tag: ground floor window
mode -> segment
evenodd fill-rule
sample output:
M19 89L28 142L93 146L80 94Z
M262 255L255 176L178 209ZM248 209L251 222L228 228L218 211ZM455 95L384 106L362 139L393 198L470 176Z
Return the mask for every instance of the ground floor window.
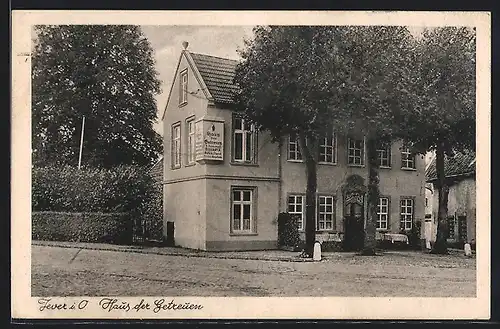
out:
M318 230L332 230L334 226L334 220L335 216L334 209L334 196L323 196L318 196L318 212L316 228Z
M387 197L380 197L379 200L377 210L377 219L376 228L382 230L388 229L389 204L389 198Z
M304 227L304 209L305 197L302 195L289 195L288 200L288 213L292 216L297 219L298 229L303 231Z
M255 188L245 188L235 187L232 188L231 203L232 211L231 228L231 232L236 233L253 233L255 229L254 209L255 195Z
M413 198L402 198L401 201L400 213L401 215L401 229L404 230L411 230L412 228L413 219L414 213L414 202Z

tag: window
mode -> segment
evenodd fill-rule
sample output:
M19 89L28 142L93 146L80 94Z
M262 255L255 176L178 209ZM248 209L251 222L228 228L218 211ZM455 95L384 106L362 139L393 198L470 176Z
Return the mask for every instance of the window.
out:
M246 119L238 117L233 117L233 160L236 162L256 163L256 157L255 153L256 147L256 134L254 130L254 125L252 124Z
M177 168L181 166L181 128L180 123L177 123L172 126L172 153L171 157L172 165L173 168Z
M195 161L195 127L194 118L190 118L192 119L188 119L186 123L187 127L187 160L188 164L193 164Z
M401 167L403 169L415 169L415 155L413 154L412 153L410 149L406 147L407 148L403 148L401 155L402 162Z
M387 197L380 197L379 200L377 210L377 219L376 228L382 230L388 229L389 206L389 198Z
M299 145L298 138L296 135L290 135L289 137L288 150L288 160L301 161L302 161L302 156Z
M348 164L351 165L356 165L360 166L364 165L364 139L359 139L359 140L348 138Z
M334 133L333 135L322 138L319 142L319 162L322 163L331 163L335 164L336 162L336 139Z
M254 189L250 188L232 188L232 211L231 228L231 232L236 233L252 233L255 228L253 221L254 193Z
M316 225L317 230L333 230L334 222L334 196L318 196L318 208L317 227Z
M179 105L182 105L187 103L188 83L188 73L187 69L186 69L181 72L180 71L179 90Z
M298 229L303 231L304 227L304 203L305 199L303 195L289 195L288 200L288 213L292 216L296 218L297 218Z
M402 199L401 200L401 229L406 230L410 230L412 227L414 211L414 200L411 198L404 198Z
M426 196L425 201L425 207L428 207L428 199Z
M391 147L390 143L380 143L377 149L378 157L379 167L383 168L387 168L391 167Z

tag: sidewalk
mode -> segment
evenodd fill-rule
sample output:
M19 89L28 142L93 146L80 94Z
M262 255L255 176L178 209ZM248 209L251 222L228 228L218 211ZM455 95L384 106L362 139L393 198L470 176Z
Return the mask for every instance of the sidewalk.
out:
M70 242L33 240L31 245L42 246L48 246L69 248L95 250L112 251L161 255L208 258L229 259L258 260L271 261L300 262L312 262L313 260L309 258L303 258L299 257L300 252L295 252L280 250L244 251L223 251L219 252L195 250L176 247L156 247L133 245L134 246L122 245L117 245L98 243ZM329 256L324 253L322 254L324 260Z

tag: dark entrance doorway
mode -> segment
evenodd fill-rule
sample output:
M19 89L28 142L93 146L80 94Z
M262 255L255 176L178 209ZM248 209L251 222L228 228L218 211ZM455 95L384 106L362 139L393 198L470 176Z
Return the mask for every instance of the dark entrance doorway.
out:
M364 232L364 195L360 193L349 193L345 195L344 204L344 235L343 246L345 251L358 251L363 248Z

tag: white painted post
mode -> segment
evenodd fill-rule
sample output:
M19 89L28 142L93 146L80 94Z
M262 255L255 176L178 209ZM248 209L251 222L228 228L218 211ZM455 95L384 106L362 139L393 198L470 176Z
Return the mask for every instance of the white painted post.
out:
M314 245L313 258L314 261L320 261L321 259L321 244L318 242L317 241Z
M464 248L465 256L470 257L472 254L471 247L469 243L465 243Z

